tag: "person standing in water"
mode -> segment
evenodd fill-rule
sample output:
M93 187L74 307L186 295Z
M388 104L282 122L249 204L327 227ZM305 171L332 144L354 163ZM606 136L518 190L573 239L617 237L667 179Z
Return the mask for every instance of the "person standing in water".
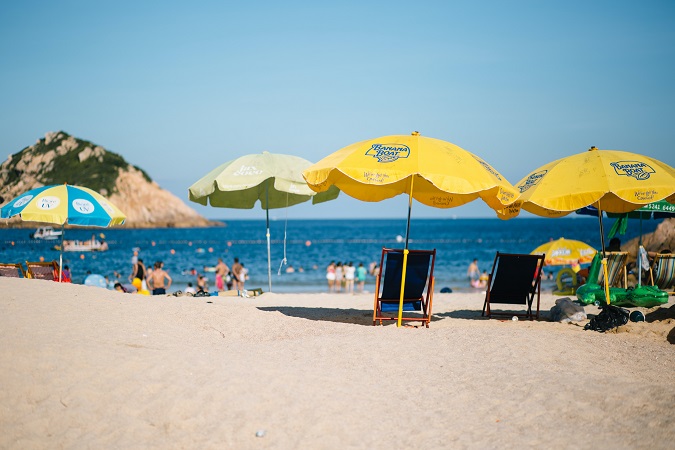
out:
M358 281L358 291L363 293L365 284L366 278L367 270L364 266L363 263L359 263L359 265L357 269L356 270L356 278Z
M148 281L148 285L152 288L152 295L161 295L166 294L166 289L168 289L172 282L172 278L168 274L163 268L163 262L157 261L154 265L154 269L149 275ZM167 280L167 284L164 283L165 279Z
M240 290L244 288L244 280L243 278L245 274L243 272L243 267L240 263L238 258L235 256L234 261L232 268L232 275L235 289Z
M480 273L477 262L478 262L478 260L474 258L472 262L470 264L467 270L467 277L469 282L472 286L478 282L479 281Z
M327 266L326 271L326 277L328 285L328 288L329 292L333 292L336 278L335 263L334 261L331 261L329 265Z
M216 266L216 286L218 291L225 291L226 278L230 270L228 266L223 262L222 258L218 258L218 263Z

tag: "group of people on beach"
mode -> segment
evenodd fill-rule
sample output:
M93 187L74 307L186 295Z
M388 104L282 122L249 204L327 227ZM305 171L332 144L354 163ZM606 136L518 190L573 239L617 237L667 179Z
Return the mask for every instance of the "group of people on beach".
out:
M224 262L222 258L218 258L217 264L213 267L205 267L204 272L208 271L215 272L215 284L217 292L222 292L228 290L244 290L245 283L248 278L248 270L236 256L231 268ZM193 268L191 273L197 276L197 287L195 288L190 281L184 293L193 294L202 292L207 294L209 291L208 279L205 275L196 272Z
M132 258L132 272L129 278L131 285L126 284L116 281L114 287L116 290L124 292L150 292L154 295L164 295L171 285L173 280L169 274L164 269L164 264L161 260L155 262L152 269L148 269L145 265L142 259L137 257L137 251Z
M338 293L343 291L347 293L354 293L354 286L357 285L358 292L363 292L365 286L366 276L368 272L363 263L359 263L358 266L354 266L353 262L346 263L331 261L326 270L326 277L328 284L328 288L329 292L334 292ZM371 270L371 275L374 270L374 266Z
M148 269L141 258L139 258L136 250L132 259L132 270L128 278L131 284L126 284L121 282L119 274L115 273L114 289L127 293L146 292L155 295L164 295L174 281L164 268L164 263L160 261L155 262L152 269ZM219 257L218 262L214 269L216 289L220 291L235 289L243 291L245 282L248 277L248 271L236 257L231 268ZM191 273L196 276L195 287L192 282L188 282L184 293L195 294L200 292L209 293L208 277L193 269Z
M235 256L232 268L228 267L222 258L218 258L218 262L215 268L215 277L216 287L218 291L231 290L244 290L245 281L248 277L248 271L239 260L240 259Z

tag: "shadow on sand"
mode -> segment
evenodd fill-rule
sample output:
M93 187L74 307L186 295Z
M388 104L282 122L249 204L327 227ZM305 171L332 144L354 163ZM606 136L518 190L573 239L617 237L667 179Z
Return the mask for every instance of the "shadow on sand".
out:
M660 308L645 315L646 322L651 323L657 321L664 321L672 319L675 319L675 305L668 308ZM670 330L670 331L666 337L667 341L671 344L675 344L675 327Z
M373 310L348 309L312 307L302 307L276 306L274 307L258 307L260 311L279 312L287 316L318 321L328 321L338 323L343 323L367 326L373 326ZM441 320L446 317L442 315L432 314L432 322ZM395 325L395 321L385 321L383 326ZM474 314L475 311L468 311ZM480 310L477 315L480 316Z
M258 307L260 311L279 312L287 316L317 321L328 321L338 323L344 323L351 324L372 326L372 310L311 307L271 306L269 307Z
M524 310L508 311L498 311L507 315L502 316L495 316L491 319L482 316L482 310L456 310L437 314L433 314L433 317L438 319L447 318L470 320L495 320L504 321L511 320L511 315L516 313L523 314ZM540 311L539 318L533 321L550 322L550 313L546 311ZM522 318L519 320L528 320Z
M258 307L260 311L279 312L287 316L317 321L328 321L338 323L344 323L368 326L373 326L372 318L373 314L373 310L309 307L271 306L269 307ZM431 323L448 318L471 320L491 320L481 316L481 310L458 310L441 313L432 313ZM492 320L511 320L510 317L493 318ZM539 321L548 321L542 312ZM386 321L383 325L393 325L395 321Z

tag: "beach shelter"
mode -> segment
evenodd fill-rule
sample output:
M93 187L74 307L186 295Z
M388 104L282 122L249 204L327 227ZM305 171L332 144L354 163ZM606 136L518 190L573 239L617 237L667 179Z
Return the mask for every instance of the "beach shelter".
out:
M603 259L604 280L608 280L605 252L602 212L619 213L626 213L653 202L666 199L670 202L675 201L675 170L667 164L647 156L629 152L614 150L600 150L593 147L587 151L556 160L538 168L526 175L515 187L522 193L517 200L498 213L499 217L506 219L517 216L522 208L536 215L546 217L562 217L588 206L594 206L598 211ZM609 287L606 281L605 286L606 300L609 304Z
M540 254L544 255L544 259L545 265L572 265L578 263L590 263L597 252L593 247L581 241L562 238L550 241L539 246L529 254Z
M19 215L23 221L41 222L61 225L62 229L59 263L59 280L61 280L61 273L65 224L89 227L107 227L124 224L126 217L117 207L98 193L88 188L84 187L65 184L39 187L31 190L10 201L0 209L0 218L7 219Z
M401 326L402 308L405 285L412 200L437 208L450 208L462 205L480 198L493 209L499 210L516 199L517 191L498 171L481 158L449 142L424 136L416 132L409 135L390 135L362 141L347 146L327 156L303 172L307 184L315 191L322 192L336 185L343 193L362 201L377 202L403 194L408 195L408 210L399 311L397 325Z
M209 204L215 207L242 209L252 209L258 201L266 213L266 230L268 262L268 276L269 290L272 291L271 270L271 250L269 216L269 209L285 208L311 200L314 204L336 199L340 190L332 189L320 195L308 187L302 176L302 171L310 166L311 162L296 156L266 152L245 155L216 167L188 188L189 200L205 206Z

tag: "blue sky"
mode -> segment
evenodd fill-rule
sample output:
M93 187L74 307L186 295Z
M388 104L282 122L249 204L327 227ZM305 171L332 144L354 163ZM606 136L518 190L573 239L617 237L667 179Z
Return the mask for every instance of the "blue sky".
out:
M550 161L595 147L643 153L675 166L675 1L454 1L216 2L90 2L29 1L0 3L0 153L3 158L35 142L48 131L63 130L119 153L208 218L259 218L260 210L222 210L189 203L186 188L216 165L248 153L267 151L297 155L314 162L350 143L389 134L407 134L417 129L424 135L450 141L486 159L514 184L530 171ZM272 214L281 218L405 217L408 199L402 196L381 203L361 203L343 195L339 200L320 205L303 204ZM440 210L414 203L414 217L495 217L492 211L479 201L459 208Z

